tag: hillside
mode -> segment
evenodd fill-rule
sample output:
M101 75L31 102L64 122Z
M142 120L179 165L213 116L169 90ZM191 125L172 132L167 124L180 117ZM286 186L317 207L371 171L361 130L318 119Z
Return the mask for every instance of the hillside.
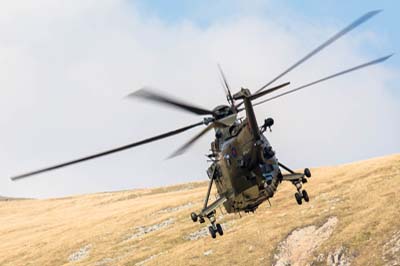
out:
M201 224L190 222L189 213L200 209L207 186L205 182L184 184L170 187L95 194L48 200L0 201L0 265L71 265L92 265L96 266L117 265L330 265L400 265L400 154L343 165L312 169L313 176L305 186L311 197L310 203L298 206L293 196L295 189L290 183L281 184L275 197L271 201L272 207L264 203L254 214L232 215L221 215L220 221L225 228L225 236L211 239Z

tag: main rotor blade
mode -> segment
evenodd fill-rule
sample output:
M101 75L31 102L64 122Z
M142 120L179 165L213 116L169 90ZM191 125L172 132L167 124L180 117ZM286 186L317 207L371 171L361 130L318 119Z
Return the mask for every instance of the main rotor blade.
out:
M290 82L285 82L287 83L284 83L269 89L258 93L253 94L250 96L250 100L254 100L265 95L273 92L286 86L290 84ZM243 104L245 103L243 102L239 102L241 103L237 104L237 111L240 112L244 110L243 108L238 108L239 107Z
M131 98L136 97L137 97L156 102L164 104L188 111L199 115L215 115L212 111L195 106L176 99L174 99L169 96L162 95L158 93L156 93L151 90L147 88L143 88L130 94L125 97Z
M365 22L374 16L382 11L383 10L375 10L367 13L362 16L340 31L334 35L325 42L306 55L306 56L301 59L293 65L283 72L269 82L258 90L257 93L261 91L274 82L295 68L328 46L337 40L341 37L355 28L361 24Z
M178 149L167 158L168 159L178 156L184 153L188 149L199 139L206 133L210 130L215 127L226 127L232 125L236 119L237 115L237 113L231 115L215 121L214 122L210 124L187 142Z
M218 66L224 84L226 97L228 101L231 105L234 103L233 97L232 96L230 87L228 83L225 75L219 63Z
M96 154L85 157L67 162L56 165L38 170L30 172L16 176L10 178L14 181L24 178L57 169L71 165L79 163L107 155L125 150L138 146L145 144L165 138L178 134L190 129L198 126L203 125L203 121L198 123L194 124L174 130L169 132L136 142L123 146L113 149Z
M290 84L290 82L285 82L287 83L284 83L269 89L255 94L253 94L250 96L250 100L254 100L267 94L269 94Z
M167 159L170 159L174 157L178 156L182 154L191 146L200 138L206 133L214 127L214 126L215 125L211 124L209 125L193 137L187 142L177 150L169 156L168 157Z
M376 64L380 63L386 60L392 56L394 55L392 54L374 60L354 67L337 73L320 79L310 83L301 86L283 93L267 99L260 102L254 104L253 107L280 97L297 91L316 84L336 77L343 75L362 68Z

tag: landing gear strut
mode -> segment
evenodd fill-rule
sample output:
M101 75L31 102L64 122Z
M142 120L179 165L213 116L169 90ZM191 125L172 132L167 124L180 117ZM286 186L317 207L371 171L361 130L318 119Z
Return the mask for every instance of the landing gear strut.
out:
M302 174L298 174L286 166L281 163L278 165L290 173L294 175L298 175L299 177L300 178L291 181L294 186L296 187L297 191L294 195L296 200L297 204L301 205L303 200L303 198L305 202L309 202L309 196L307 192L307 191L302 189L302 184L304 184L308 182L309 181L305 177L310 178L311 176L311 171L307 168L304 169L304 173Z
M198 222L203 223L205 222L205 218L208 218L211 224L208 228L208 230L212 238L216 238L217 234L217 233L221 236L223 235L223 231L222 226L218 223L216 223L216 211L214 207L215 207L217 203L222 203L221 198L215 202L208 206L208 203L212 186L214 178L211 178L209 184L204 204L202 211L198 214L192 212L190 216L191 216L192 221L195 222L200 221Z

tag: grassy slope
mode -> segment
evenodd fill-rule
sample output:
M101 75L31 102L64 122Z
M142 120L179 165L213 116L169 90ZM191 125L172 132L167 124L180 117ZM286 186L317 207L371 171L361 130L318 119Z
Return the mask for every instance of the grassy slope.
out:
M221 222L232 221L224 236L213 240L207 237L194 241L185 240L184 237L205 226L190 221L189 212L200 209L206 188L206 183L193 183L164 188L93 194L67 198L43 200L0 201L0 265L133 265L153 255L160 254L144 264L147 265L270 265L278 243L296 228L312 224L321 224L330 216L338 216L339 222L332 236L314 254L326 253L340 246L346 246L356 257L353 265L382 265L382 246L394 232L400 230L400 154L338 166L312 169L313 176L305 186L311 197L310 203L298 206L293 198L294 188L290 183L281 184L275 197L271 200L272 208L265 204L261 205L255 214L237 215L225 215ZM136 232L136 226L147 226L161 223L169 218L174 218L174 224L135 239L126 240ZM90 254L80 261L68 262L70 254L89 244L91 245ZM154 213L164 208L184 205L190 202L194 204L186 209L154 215ZM202 254L211 249L213 254L207 256Z

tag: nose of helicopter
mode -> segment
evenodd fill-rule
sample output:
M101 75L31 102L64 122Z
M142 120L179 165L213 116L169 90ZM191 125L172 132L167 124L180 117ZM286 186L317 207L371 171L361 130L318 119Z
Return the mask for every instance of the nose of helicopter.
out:
M213 109L214 116L216 119L220 119L228 116L233 114L232 108L226 105L219 105Z

